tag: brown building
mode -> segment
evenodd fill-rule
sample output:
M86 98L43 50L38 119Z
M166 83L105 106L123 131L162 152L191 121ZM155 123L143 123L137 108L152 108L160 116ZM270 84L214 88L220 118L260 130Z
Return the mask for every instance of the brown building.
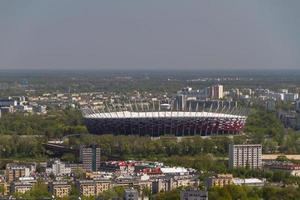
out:
M207 188L216 187L224 187L224 186L233 184L233 175L231 174L219 174L212 177L210 177L206 180L206 184Z
M26 192L31 190L34 184L33 183L25 182L13 182L11 185L11 193L17 193L24 194Z
M269 163L265 163L264 168L266 168L275 171L281 171L287 173L288 173L293 176L300 176L300 164L296 164L287 162L275 162L268 164Z
M91 196L95 196L95 184L93 180L82 180L78 181L77 185L79 192L81 196L89 197Z
M109 190L112 186L111 181L109 180L99 180L95 181L95 191L96 195L98 195L105 191Z
M17 180L21 177L29 176L27 174L29 173L25 167L11 167L13 168L8 168L5 170L5 174L7 178L7 182L11 183L12 182Z
M66 182L51 182L49 185L49 190L52 194L53 195L56 197L62 198L63 197L69 196L69 195L71 191L71 186Z
M167 178L161 178L157 179L152 182L152 190L153 194L158 193L162 191L167 192L167 191L171 191L179 187L198 187L199 185L199 181L198 176L173 176L175 177Z
M79 191L81 196L85 196L88 197L92 196L96 196L100 194L105 191L109 190L112 186L112 184L110 180L81 180L77 182L77 187Z

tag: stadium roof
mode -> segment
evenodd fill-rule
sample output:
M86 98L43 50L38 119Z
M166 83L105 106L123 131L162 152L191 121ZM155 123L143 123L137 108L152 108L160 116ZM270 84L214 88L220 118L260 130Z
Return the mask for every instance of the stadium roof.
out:
M243 115L237 115L221 113L205 112L197 112L177 111L172 111L174 112L168 111L160 111L148 112L150 111L144 112L139 112L121 111L121 112L91 113L87 114L87 113L83 116L86 118L96 118L94 119L101 118L152 118L170 118L175 117L173 118L182 117L186 118L188 117L193 118L195 117L200 118L204 117L209 118L241 118L243 119L247 117Z

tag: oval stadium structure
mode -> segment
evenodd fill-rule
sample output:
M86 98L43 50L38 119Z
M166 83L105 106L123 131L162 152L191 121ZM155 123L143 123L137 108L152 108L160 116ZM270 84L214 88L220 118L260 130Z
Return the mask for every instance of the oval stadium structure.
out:
M246 115L227 113L205 112L203 111L199 112L177 111L144 111L146 112L128 111L102 112L96 112L92 109L86 109L83 113L87 128L91 134L104 134L127 135L134 135L158 137L163 135L186 136L192 136L196 135L205 136L229 134L239 134L244 128L246 120Z

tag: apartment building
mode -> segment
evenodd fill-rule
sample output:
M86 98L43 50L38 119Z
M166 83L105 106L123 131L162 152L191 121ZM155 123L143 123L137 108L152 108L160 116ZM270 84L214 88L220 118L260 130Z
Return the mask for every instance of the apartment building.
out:
M260 144L250 144L236 145L230 144L229 147L229 167L232 168L247 168L254 169L261 168L262 166L262 145Z

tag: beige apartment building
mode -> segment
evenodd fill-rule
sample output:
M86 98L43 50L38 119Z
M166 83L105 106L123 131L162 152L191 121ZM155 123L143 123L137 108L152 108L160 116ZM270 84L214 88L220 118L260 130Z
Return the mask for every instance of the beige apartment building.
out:
M206 186L207 188L216 187L224 187L224 186L233 184L233 175L231 174L217 174L217 175L210 177L206 180Z
M70 195L71 190L71 186L66 182L53 182L49 184L49 189L53 196L54 195L56 197L62 198Z

